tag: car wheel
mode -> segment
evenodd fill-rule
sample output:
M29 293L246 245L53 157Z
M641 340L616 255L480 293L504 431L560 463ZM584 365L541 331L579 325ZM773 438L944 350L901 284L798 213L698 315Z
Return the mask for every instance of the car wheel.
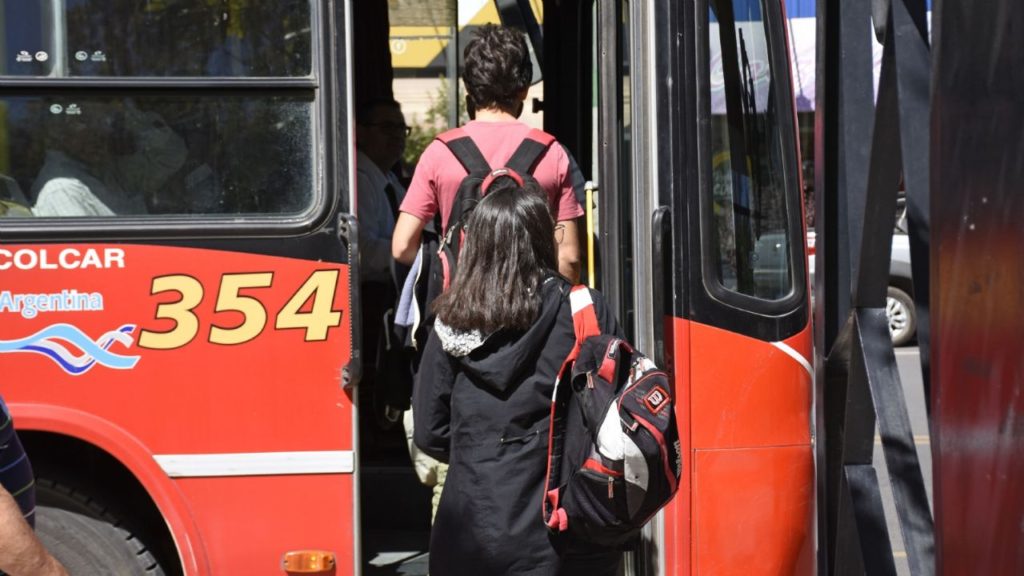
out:
M905 292L898 288L890 286L887 291L886 314L890 333L894 346L902 346L908 344L914 337L916 330L916 315L912 298Z

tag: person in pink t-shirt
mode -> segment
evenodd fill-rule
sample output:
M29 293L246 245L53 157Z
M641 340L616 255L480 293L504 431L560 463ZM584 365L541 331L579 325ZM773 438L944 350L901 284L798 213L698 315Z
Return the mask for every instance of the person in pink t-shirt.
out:
M532 66L524 36L514 29L495 25L487 25L480 28L464 51L466 100L472 120L462 128L493 168L503 167L532 128L519 120L532 76ZM411 264L415 257L424 226L440 212L442 228L447 226L449 214L461 181L468 174L444 142L435 140L424 150L404 199L391 241L393 257L400 263ZM555 237L559 272L573 282L578 282L580 259L576 218L584 213L574 195L569 156L562 146L556 143L548 148L536 165L533 175L548 196L550 208L556 220Z

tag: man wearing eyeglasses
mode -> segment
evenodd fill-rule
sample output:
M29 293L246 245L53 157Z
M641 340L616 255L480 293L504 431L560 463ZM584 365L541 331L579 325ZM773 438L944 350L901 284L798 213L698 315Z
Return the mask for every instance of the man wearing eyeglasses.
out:
M358 106L356 112L357 176L357 215L359 223L360 278L362 295L362 323L364 362L364 397L359 405L366 411L359 420L368 427L362 431L371 443L381 433L397 427L403 412L409 405L412 383L411 361L401 343L392 336L393 310L397 297L397 290L392 275L391 239L400 205L405 195L405 190L394 171L404 151L409 128L406 124L399 103L393 100L373 100Z
M394 319L386 314L398 297L391 274L392 252L392 232L405 191L392 170L403 153L406 139L411 129L406 124L399 104L392 100L376 100L357 108L357 138L358 208L363 304L363 330L366 365L363 390L368 390L373 399L361 402L360 406L372 406L374 420L379 428L386 430L396 425L403 415L406 441L416 474L423 484L434 487L435 507L440 490L445 466L420 451L412 442L412 417L409 404L412 390L412 360L403 342L388 339L393 335L385 330Z
M363 282L391 282L391 238L399 206L405 194L405 190L392 170L403 154L409 128L406 124L399 104L392 100L374 100L358 106L356 116L357 170L357 190L361 273Z

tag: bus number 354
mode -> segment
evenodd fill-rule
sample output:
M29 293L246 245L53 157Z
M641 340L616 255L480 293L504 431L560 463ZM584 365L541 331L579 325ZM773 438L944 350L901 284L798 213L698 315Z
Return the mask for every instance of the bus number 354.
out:
M305 341L325 341L330 328L340 326L343 311L332 309L339 276L339 270L320 270L312 273L276 314L274 325L276 329L305 329ZM163 350L178 348L190 343L200 332L200 319L195 310L204 298L204 287L200 281L188 275L177 274L153 278L151 294L176 293L180 296L176 301L158 304L155 318L169 320L175 323L174 328L165 332L142 330L139 336L138 347ZM236 345L250 341L263 332L268 320L268 312L262 301L255 297L239 293L244 289L268 288L272 285L273 272L224 274L221 278L214 312L234 311L242 315L242 322L235 327L225 327L210 323L208 339L210 343L222 345ZM304 310L304 305L311 300L311 306Z

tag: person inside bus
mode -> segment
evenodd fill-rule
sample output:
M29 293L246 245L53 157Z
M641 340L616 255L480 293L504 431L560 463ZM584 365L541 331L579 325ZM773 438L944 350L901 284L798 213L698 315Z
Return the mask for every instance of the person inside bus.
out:
M532 66L525 37L516 29L495 25L481 26L464 50L464 81L467 105L471 119L463 128L492 167L502 167L530 131L530 126L518 120L522 112L532 76ZM442 228L447 227L449 212L460 184L467 173L445 144L435 140L424 151L418 163L405 199L402 203L392 242L393 257L401 264L410 265L415 259L424 227L440 210ZM556 227L559 271L573 281L578 280L580 260L576 218L584 213L575 198L569 157L562 145L552 145L538 162L534 175L547 194L558 221Z
M361 272L363 281L393 285L391 270L391 239L400 205L405 196L405 190L394 171L404 151L409 128L406 124L399 102L388 99L370 100L358 106L356 111L357 187Z
M33 471L15 430L12 417L0 396L0 573L12 576L67 576L66 568L48 552L33 531L35 516L35 489Z
M25 196L16 180L4 174L0 174L0 217L31 217L32 213L30 208L30 204Z
M394 171L404 151L408 129L399 103L389 99L369 100L358 106L356 112L357 178L357 214L359 221L360 278L363 298L362 319L363 337L366 344L366 390L373 395L372 401L364 404L373 407L375 420L382 429L390 429L396 425L408 404L411 393L411 370L400 346L391 345L389 325L397 292L392 275L390 241L399 205L406 192Z
M376 418L385 428L394 425L402 416L410 458L420 482L429 487L438 487L439 462L419 451L412 439L412 416L409 408L412 390L412 359L403 344L386 331L392 319L389 310L397 298L397 288L392 277L391 239L399 206L406 192L394 170L403 154L408 130L399 102L389 99L370 100L356 108L356 119L358 208L360 244L360 257L364 302L364 340L370 344L368 364L374 369L366 371L369 382L367 388L376 396ZM435 510L439 488L435 493Z
M32 211L36 216L50 217L139 215L148 213L147 202L185 163L187 150L184 140L155 112L143 111L130 104L119 108L97 104L82 106L76 115L51 111L47 137L53 145L46 153L46 160L32 187L31 194L35 201Z
M574 285L557 271L554 222L545 193L533 182L497 176L469 218L459 266L451 287L435 300L436 319L433 333L429 336L414 387L415 440L422 450L450 465L430 539L429 570L432 576L463 574L472 566L474 573L500 575L529 574L534 576L580 574L597 576L617 574L621 552L579 543L567 543L550 534L540 515L545 481L550 406L556 374L576 341L568 293ZM594 291L594 304L602 332L622 335L618 323L602 296Z

